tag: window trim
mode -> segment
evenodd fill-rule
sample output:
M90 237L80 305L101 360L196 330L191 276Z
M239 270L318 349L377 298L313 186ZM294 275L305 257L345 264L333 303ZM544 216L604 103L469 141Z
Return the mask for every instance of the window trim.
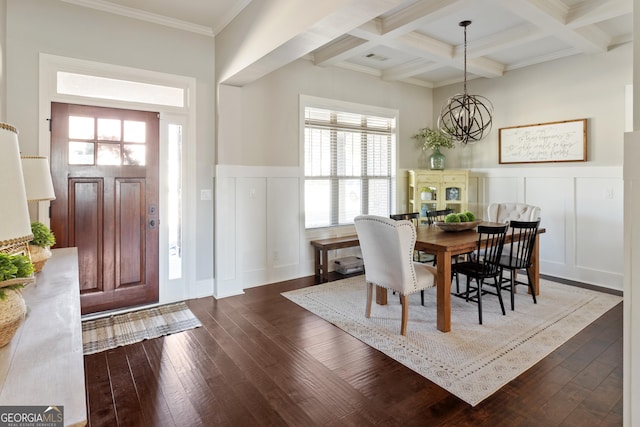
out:
M306 221L305 194L305 183L306 179L305 170L305 109L308 107L325 109L365 115L388 117L395 117L396 124L393 134L395 138L395 143L391 151L391 178L390 207L391 211L395 211L396 205L396 194L398 162L399 138L399 110L395 109L351 102L313 96L301 94L299 98L299 146L300 192L300 210L302 217L302 224L305 232L312 232L315 230L330 229L334 229L346 227L353 227L353 224L346 224L330 225L322 227L306 228Z

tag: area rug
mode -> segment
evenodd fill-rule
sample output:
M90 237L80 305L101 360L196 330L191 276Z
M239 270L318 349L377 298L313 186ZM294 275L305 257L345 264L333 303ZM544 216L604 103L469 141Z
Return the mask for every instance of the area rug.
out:
M483 298L483 325L479 325L477 305L452 296L451 333L441 333L436 328L436 291L434 287L425 292L425 307L421 306L419 293L410 296L408 331L406 338L400 335L401 308L398 297L389 293L388 306L373 304L371 318L364 318L366 295L364 275L342 280L286 292L282 295L427 378L471 405L476 405L535 364L622 300L620 297L544 280L540 280L540 295L536 305L523 287L516 296L515 311L510 311L508 292L504 292L507 314L503 317L496 296L488 295Z
M87 355L138 342L146 339L150 339L183 331L201 326L200 322L190 310L184 302L180 302L127 313L99 319L82 322L83 342L83 354Z

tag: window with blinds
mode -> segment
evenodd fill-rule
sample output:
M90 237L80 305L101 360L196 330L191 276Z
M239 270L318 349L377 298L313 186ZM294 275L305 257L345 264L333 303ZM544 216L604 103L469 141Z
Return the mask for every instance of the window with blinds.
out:
M355 216L362 214L389 215L392 209L395 198L395 169L396 118L310 107L305 107L304 134L305 207L305 228L313 228L352 224Z

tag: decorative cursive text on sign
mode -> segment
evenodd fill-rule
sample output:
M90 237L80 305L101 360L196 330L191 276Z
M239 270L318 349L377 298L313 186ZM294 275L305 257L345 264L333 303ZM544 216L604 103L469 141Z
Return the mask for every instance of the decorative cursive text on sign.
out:
M499 163L569 162L586 161L586 119L566 121L504 128L499 129Z

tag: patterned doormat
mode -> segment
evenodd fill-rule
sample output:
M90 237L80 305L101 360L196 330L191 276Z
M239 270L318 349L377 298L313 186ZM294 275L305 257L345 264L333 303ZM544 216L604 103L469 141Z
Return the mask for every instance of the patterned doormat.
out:
M474 406L531 367L618 303L622 301L621 297L542 280L537 304L533 304L531 296L521 289L516 296L515 312L510 310L509 298L505 295L506 316L502 315L496 297L483 297L483 325L478 325L478 306L455 297L451 299L452 332L442 333L436 329L436 302L435 287L425 291L425 306L421 306L419 292L410 296L408 336L400 336L401 307L397 296L389 296L389 304L384 306L373 304L371 318L364 317L366 296L364 275L351 278L287 292L282 295L413 370Z
M180 302L132 312L94 320L82 321L83 341L83 354L87 355L138 342L146 339L150 339L183 331L201 326L200 322L190 310L184 302Z

